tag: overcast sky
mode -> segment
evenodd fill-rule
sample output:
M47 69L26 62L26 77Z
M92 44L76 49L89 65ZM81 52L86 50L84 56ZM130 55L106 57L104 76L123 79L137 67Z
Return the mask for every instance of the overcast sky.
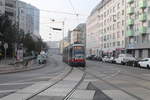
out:
M91 11L100 1L101 0L21 0L33 5L40 9L40 35L41 35L43 40L46 41L50 41L50 40L54 41L58 41L58 40L62 39L62 32L54 31L49 28L52 27L57 27L62 28L62 21L65 21L65 35L67 35L67 31L70 30L71 30L77 26L80 23L86 22L86 19L88 15L89 15ZM53 11L62 12L76 13L80 13L81 15L78 17L74 15L65 14L59 13L54 13ZM50 19L55 19L55 23L50 21L52 20ZM50 33L52 34L51 36L49 35ZM47 11L49 12L45 11L45 10L49 10ZM48 11L52 11L52 12L50 12Z

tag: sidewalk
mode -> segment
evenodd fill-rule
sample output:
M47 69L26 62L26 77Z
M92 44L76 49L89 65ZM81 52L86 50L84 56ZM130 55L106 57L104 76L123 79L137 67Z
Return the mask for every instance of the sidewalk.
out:
M30 70L37 69L44 67L44 65L38 65L36 62L36 60L29 61L28 65L26 66L24 66L24 65L20 63L21 64L17 64L13 65L14 61L12 60L6 60L9 62L7 62L3 60L1 61L0 62L0 74L12 73L26 71Z
M15 62L14 61L13 59L5 59L7 60L1 59L3 60L0 60L0 67L3 67L1 65L9 65Z

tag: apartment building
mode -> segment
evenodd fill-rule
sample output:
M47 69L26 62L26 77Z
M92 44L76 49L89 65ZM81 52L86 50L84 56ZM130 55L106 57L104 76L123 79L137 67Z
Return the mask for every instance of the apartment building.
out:
M149 18L150 14L150 0L127 0L127 27L126 44L127 52L132 54L137 57L140 58L150 57L150 16Z
M6 15L11 19L13 24L15 24L17 20L17 0L5 0L5 15Z
M0 0L0 15L4 14L8 16L12 21L12 23L18 25L18 27L19 29L24 31L25 34L30 33L32 33L34 37L35 36L39 38L40 38L39 30L40 28L39 29L40 25L39 27L40 21L40 13L39 9L34 6L31 5L19 0Z
M38 37L40 37L39 30L39 25L40 21L39 23L40 19L39 15L40 17L39 13L40 15L39 10L38 8L37 10L37 8L33 6L28 4L26 7L27 8L26 17L26 23L27 21L26 25L26 29L27 33L31 33L37 36Z
M5 12L5 0L0 0L0 15L4 14Z
M27 16L27 7L26 9L27 4L26 3L21 1L17 1L17 11L16 9L17 15L17 25L19 25L19 29L24 31L24 33L27 33L26 26L27 22L26 18L27 18L26 14Z
M89 55L96 55L98 54L98 50L101 49L100 46L100 37L99 32L100 34L99 28L100 24L99 26L99 14L97 9L99 5L100 7L100 4L98 4L93 10L87 20L86 27L86 54Z
M87 54L90 55L104 56L105 55L116 56L119 54L124 52L125 50L125 12L125 4L126 4L125 0L102 0L96 7L92 12L87 21L87 41Z

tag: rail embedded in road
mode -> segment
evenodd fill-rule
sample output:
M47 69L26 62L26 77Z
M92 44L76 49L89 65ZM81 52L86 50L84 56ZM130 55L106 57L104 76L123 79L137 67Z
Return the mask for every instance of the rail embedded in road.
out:
M76 68L69 68L71 69L66 71L68 72L63 73L63 74L56 77L48 82L39 84L38 83L32 86L17 92L17 93L11 95L3 98L0 100L12 100L14 98L18 98L14 100L38 100L34 98L38 98L41 95L47 93L48 93L48 91L58 90L59 91L60 86L65 86L68 81L68 80L73 82L69 83L71 84L67 83L70 86L69 89L66 88L63 93L62 92L63 98L61 99L65 100L69 99L75 91L80 84L81 84L84 79L85 75L83 72ZM51 94L52 93L48 94L51 95ZM55 96L57 94L56 92ZM17 96L19 97L16 97Z

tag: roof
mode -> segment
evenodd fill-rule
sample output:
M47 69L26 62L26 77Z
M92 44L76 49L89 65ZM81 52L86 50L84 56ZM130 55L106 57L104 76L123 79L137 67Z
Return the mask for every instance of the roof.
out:
M109 1L112 1L110 0L101 0L99 4L93 9L90 15L91 16L98 10L105 6Z

